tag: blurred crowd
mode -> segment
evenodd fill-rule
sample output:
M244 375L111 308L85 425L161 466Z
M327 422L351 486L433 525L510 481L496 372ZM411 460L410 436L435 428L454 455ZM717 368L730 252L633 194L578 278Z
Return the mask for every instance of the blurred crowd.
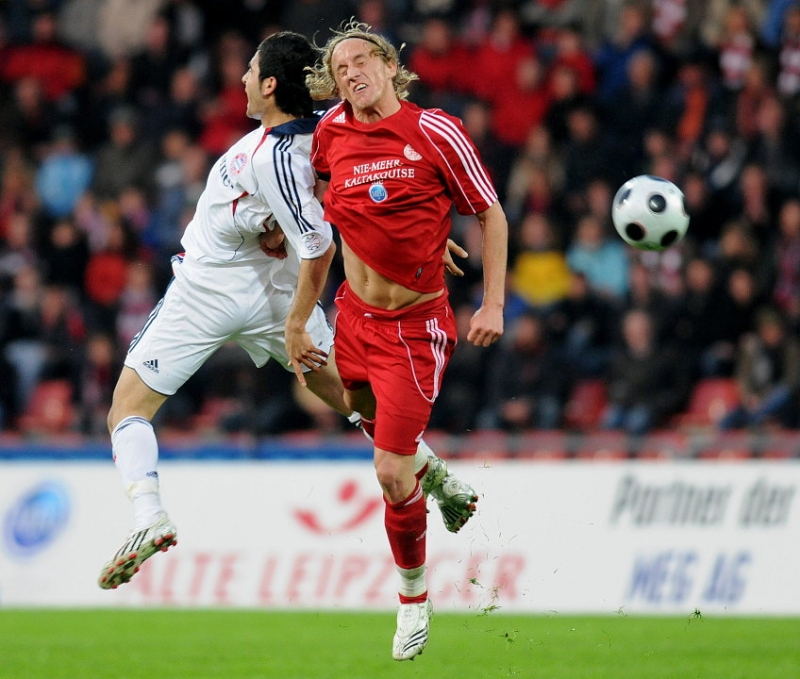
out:
M725 378L737 386L738 402L715 423L719 429L797 426L800 370L800 3L789 0L463 0L5 0L0 20L0 430L18 430L44 382L66 383L74 416L68 427L87 435L103 435L110 397L128 344L145 322L171 277L170 264L214 160L256 123L245 117L246 97L240 80L259 40L275 30L292 29L324 43L331 28L354 16L395 41L407 66L419 75L411 100L460 116L493 176L509 219L510 241L506 335L491 351L459 342L430 426L455 434L478 429L523 430L565 427L565 407L578 385L591 381L604 385L604 408L595 426L639 435L663 425L685 408L698 382ZM347 424L296 388L294 375L271 363L260 371L234 346L224 348L168 402L156 421L183 429L208 424L221 431L269 434L308 429L336 430ZM674 181L685 193L692 222L684 242L662 253L635 251L618 238L609 219L615 190L628 178L645 172ZM447 277L462 338L480 296L480 232L476 220L455 215L453 237L471 253L461 278ZM342 277L335 264L328 293Z

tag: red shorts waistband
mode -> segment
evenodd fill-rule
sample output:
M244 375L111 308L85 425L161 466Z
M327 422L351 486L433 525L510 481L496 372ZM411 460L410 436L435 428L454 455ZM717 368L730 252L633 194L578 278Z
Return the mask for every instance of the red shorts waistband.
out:
M344 306L360 315L368 316L382 321L409 320L420 318L428 318L438 315L440 309L449 307L449 290L444 286L444 293L438 297L425 302L394 310L389 310L369 305L355 294L346 279L336 293L336 306Z

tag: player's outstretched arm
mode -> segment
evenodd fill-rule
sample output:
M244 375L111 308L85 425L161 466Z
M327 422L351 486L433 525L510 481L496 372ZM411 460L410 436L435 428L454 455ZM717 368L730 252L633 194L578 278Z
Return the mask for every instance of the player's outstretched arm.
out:
M332 241L327 251L322 255L314 259L301 259L300 269L295 297L285 325L285 343L290 362L300 384L305 387L307 383L302 370L303 365L315 371L327 364L327 353L314 345L306 329L307 322L324 289L330 266L336 251L335 245Z
M505 214L499 203L495 202L491 207L477 215L483 235L482 244L482 252L484 287L484 293L481 306L472 317L467 340L477 346L489 346L503 335L503 312L505 293L507 258L508 226Z

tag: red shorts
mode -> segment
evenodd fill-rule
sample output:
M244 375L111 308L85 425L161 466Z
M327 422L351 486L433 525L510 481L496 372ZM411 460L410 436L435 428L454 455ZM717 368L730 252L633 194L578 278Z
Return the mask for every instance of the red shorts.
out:
M336 317L334 342L338 369L346 390L356 390L369 385L375 395L377 406L374 442L376 447L395 453L413 455L429 421L433 404L440 390L445 368L456 345L457 335L453 312L449 305L447 292L432 301L393 311L377 308L366 304L356 296L346 282L339 289L335 300L339 312Z

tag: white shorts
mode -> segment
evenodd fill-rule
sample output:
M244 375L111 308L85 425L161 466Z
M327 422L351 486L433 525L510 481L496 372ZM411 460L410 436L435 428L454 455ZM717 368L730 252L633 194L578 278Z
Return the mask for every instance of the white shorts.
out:
M164 395L172 395L226 342L235 341L248 353L256 366L261 367L274 357L286 370L292 370L284 343L285 322L294 298L294 291L276 288L270 281L268 268L249 265L209 266L187 260L173 268L175 274L164 296L153 310L143 328L131 343L124 364L135 371L150 388ZM315 345L329 353L333 344L333 331L321 306L317 304L306 327Z

